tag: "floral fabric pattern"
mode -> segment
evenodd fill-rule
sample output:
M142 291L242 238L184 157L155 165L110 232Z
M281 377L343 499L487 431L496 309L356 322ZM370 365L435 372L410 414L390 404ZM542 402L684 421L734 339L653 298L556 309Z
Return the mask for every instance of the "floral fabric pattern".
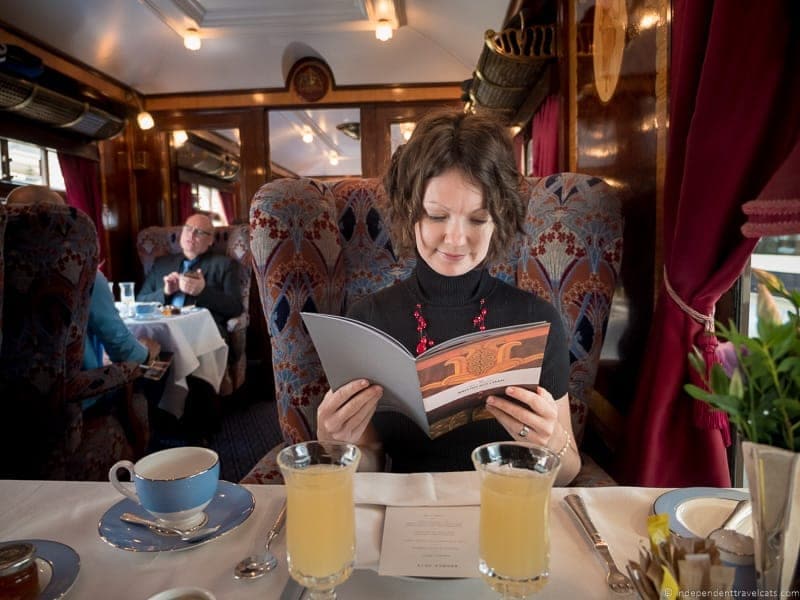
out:
M19 476L59 479L106 479L109 466L118 459L130 457L130 448L121 427L113 417L84 421L79 400L111 390L127 383L135 372L136 364L127 363L81 372L90 296L97 266L97 238L94 225L86 214L67 206L33 205L6 207L7 223L3 244L5 271L3 290L4 332L0 357L0 385L5 409L1 434L4 458L13 455L14 464L2 466L3 473L9 471Z

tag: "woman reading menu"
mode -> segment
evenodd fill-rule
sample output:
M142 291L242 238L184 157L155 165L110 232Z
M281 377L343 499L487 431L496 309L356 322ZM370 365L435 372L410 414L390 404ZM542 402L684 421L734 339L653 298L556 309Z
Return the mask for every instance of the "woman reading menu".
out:
M351 307L348 316L383 330L416 355L440 342L480 329L543 321L551 323L538 386L531 390L516 386L506 387L503 395L490 395L485 406L493 418L472 421L432 440L409 419L394 412L375 412L383 388L364 379L356 379L326 393L317 411L317 437L321 440L337 440L359 444L366 464L377 470L385 467L385 459L393 472L471 470L470 453L478 444L506 440L524 441L548 447L562 459L557 485L568 484L580 469L580 459L573 436L567 395L569 364L565 335L559 312L545 300L490 276L485 264L504 253L522 228L526 207L518 192L521 176L516 168L510 137L502 125L487 117L453 112L441 112L427 116L417 126L409 142L397 150L384 180L388 201L387 215L397 252L414 252L418 263L408 279L370 295Z

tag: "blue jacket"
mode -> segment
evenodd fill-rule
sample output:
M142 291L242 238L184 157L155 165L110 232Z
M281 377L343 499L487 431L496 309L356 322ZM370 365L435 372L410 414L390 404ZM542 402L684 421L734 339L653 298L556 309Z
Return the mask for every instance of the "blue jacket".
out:
M98 270L90 300L89 315L84 347L83 370L89 370L103 366L103 350L107 353L112 362L136 361L140 363L145 363L149 355L147 348L140 344L124 323L116 308L105 276Z

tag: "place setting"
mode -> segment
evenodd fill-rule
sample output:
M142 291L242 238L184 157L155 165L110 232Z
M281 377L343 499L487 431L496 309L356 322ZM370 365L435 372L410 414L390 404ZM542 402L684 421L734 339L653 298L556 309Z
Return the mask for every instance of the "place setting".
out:
M255 500L250 491L240 485L219 479L219 459L217 453L207 448L189 446L162 450L146 456L135 463L119 460L109 471L109 481L125 498L111 506L102 516L98 525L99 536L109 545L122 550L137 552L167 552L185 550L207 543L237 528L254 512ZM123 469L130 474L131 482L121 482L117 475Z

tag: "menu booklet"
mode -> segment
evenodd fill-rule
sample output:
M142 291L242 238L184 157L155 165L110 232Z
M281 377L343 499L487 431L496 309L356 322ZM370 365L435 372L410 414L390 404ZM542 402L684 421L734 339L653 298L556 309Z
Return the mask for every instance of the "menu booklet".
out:
M387 506L385 516L380 558L378 569L379 575L452 578L467 577L479 577L478 566L479 506Z
M173 360L173 352L162 351L157 359L148 364L141 365L146 369L142 376L147 379L154 380L156 381L161 379L166 373Z
M354 379L364 378L383 387L383 395L376 410L400 412L412 420L433 439L472 421L492 416L484 409L486 396L500 394L510 385L534 389L539 381L549 327L547 322L529 323L469 333L433 346L415 358L399 341L373 326L343 316L301 312L302 317L319 356L330 386L335 389Z

